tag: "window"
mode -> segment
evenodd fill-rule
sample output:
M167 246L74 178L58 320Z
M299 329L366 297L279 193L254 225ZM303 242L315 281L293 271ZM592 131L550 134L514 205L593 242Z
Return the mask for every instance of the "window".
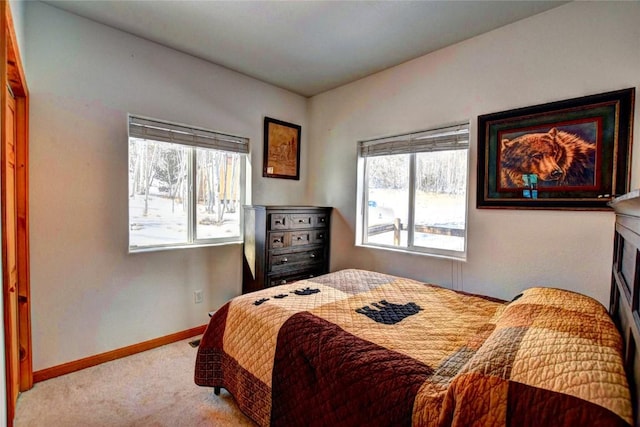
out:
M464 124L391 137L359 142L359 162L358 169L359 207L357 244L426 254L457 259L466 259L466 228L469 140L469 124Z
M129 252L192 246L198 246L242 241L241 213L245 195L245 172L248 149L248 139L181 125L133 116L129 116Z

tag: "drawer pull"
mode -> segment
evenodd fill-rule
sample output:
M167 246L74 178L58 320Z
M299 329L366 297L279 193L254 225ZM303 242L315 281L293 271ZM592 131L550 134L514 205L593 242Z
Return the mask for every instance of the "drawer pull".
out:
M288 262L288 260L286 257L282 259L282 262L283 264Z
M323 239L324 237L324 235L323 234L319 234L318 237L319 239Z
M298 241L302 240L302 237L298 236L297 239Z
M273 243L282 243L281 239L275 239L274 238Z
M312 253L311 255L310 253L310 258L312 258L312 259L316 257L316 255Z
M281 283L283 285L287 283L287 280L282 280Z
M325 222L325 218L320 218L319 221L321 222Z
M299 222L300 223L304 223L305 221L303 219L299 219L298 223Z

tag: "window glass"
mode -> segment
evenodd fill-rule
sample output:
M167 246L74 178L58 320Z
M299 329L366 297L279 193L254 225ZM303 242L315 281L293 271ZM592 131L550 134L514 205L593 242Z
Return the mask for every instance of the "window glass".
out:
M359 193L362 206L358 220L360 229L357 244L426 254L457 259L466 259L466 230L469 135L468 122L460 125L359 142Z
M240 213L241 207L240 194L240 155L236 153L229 153L222 151L197 148L196 152L197 164L196 189L196 229L197 239L203 239L236 237L240 236Z
M188 148L177 144L142 140L131 138L129 144L129 184L130 246L148 246L170 244L184 244L188 242L187 175L188 163Z
M376 244L407 247L407 232L409 197L409 154L372 157L367 160L367 178L368 186L367 190L368 206L367 242Z
M133 116L129 116L129 248L131 252L233 242L240 242L242 238L242 214L241 207L244 203L245 190L244 186L245 172L248 149L248 139L156 120Z
M415 222L414 246L440 249L464 252L464 237L466 217L467 157L466 150L451 150L422 153L417 153L416 187L414 216Z

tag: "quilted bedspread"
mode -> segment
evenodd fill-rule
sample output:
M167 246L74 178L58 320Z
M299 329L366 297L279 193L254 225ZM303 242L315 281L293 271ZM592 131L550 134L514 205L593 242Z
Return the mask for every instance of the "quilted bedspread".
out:
M622 340L603 306L587 296L551 288L530 288L511 303L454 291L408 279L360 270L347 270L235 297L214 314L201 341L196 359L195 382L201 386L223 387L233 395L240 409L260 426L292 426L624 426L632 424L632 407L621 356Z

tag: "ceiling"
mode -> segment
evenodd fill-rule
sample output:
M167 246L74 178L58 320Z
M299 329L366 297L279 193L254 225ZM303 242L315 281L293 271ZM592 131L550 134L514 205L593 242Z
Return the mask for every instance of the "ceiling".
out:
M561 5L566 1L333 1L210 1L170 0L158 1L72 0L50 0L45 3L214 63L304 96L312 96L469 38Z

